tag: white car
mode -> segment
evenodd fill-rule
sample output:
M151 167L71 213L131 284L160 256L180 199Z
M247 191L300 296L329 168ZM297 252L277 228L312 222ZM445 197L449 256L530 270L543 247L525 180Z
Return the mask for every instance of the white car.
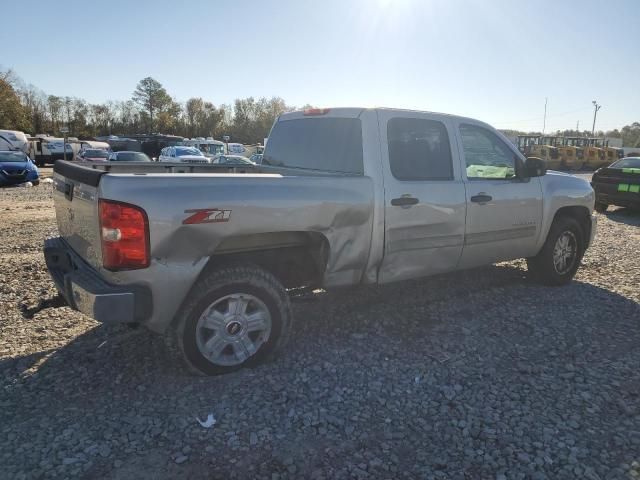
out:
M201 151L194 147L180 146L170 146L162 149L158 161L161 162L172 162L195 163L211 163L211 160L204 155Z
M8 130L0 130L0 136L4 138L5 143L8 140L14 149L23 151L25 153L29 153L29 143L27 137L24 133L20 131Z
M227 145L228 153L231 154L243 154L247 151L244 145L240 143L228 143Z
M76 161L99 162L105 162L109 160L110 153L106 150L102 149L87 149L80 151L76 157Z

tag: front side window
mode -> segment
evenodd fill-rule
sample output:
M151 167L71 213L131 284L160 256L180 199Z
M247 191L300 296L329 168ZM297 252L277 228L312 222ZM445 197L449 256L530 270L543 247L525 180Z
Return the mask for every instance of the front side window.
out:
M461 124L460 129L466 166L467 178L471 180L480 179L510 179L516 177L516 157L514 152L494 133L482 127L466 124Z
M392 174L397 179L402 181L453 180L453 171L452 158L448 134L446 128L443 123L437 121L417 118L393 118L388 121L387 128L389 160Z

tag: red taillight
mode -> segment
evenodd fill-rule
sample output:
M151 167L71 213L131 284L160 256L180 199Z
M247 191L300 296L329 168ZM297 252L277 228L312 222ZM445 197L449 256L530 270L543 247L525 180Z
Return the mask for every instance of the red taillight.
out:
M304 109L304 116L312 116L323 115L327 114L330 110L329 108L321 108L323 109L317 108L312 108L308 109Z
M144 210L134 205L108 200L99 200L99 210L103 265L105 269L113 270L134 269L145 268L149 266L149 234L147 217Z

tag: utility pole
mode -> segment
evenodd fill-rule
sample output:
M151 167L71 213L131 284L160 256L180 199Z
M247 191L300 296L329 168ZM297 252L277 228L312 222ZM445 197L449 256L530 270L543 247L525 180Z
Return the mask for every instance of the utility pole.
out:
M592 130L592 137L594 136L595 130L596 119L597 113L601 107L601 105L599 105L595 100L591 102L594 106L594 116Z
M579 121L578 119L576 126L576 132L578 136L579 134Z
M544 117L543 122L543 127L542 132L544 135L546 126L547 106L547 97L545 97Z

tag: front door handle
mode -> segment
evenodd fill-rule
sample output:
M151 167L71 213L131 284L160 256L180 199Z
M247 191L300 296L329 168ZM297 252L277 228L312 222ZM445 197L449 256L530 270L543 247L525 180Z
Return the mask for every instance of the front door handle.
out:
M473 196L470 198L471 202L483 204L490 202L492 200L492 196L488 195L484 193L480 193L480 194Z
M403 196L401 197L392 199L391 201L391 205L394 206L408 206L415 205L419 203L419 199L414 197L408 196Z

